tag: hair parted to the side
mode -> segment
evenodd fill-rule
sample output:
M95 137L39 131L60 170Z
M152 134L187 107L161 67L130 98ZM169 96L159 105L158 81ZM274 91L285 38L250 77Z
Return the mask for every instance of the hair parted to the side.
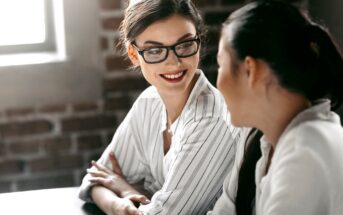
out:
M275 0L263 0L250 3L231 14L223 25L223 33L230 24L232 30L232 36L227 43L227 49L235 53L232 53L238 61L242 60L248 56L263 60L269 65L283 87L289 90L303 95L312 101L322 98L327 98L331 99L333 109L341 104L343 99L343 91L342 87L343 77L343 63L342 56L337 45L326 29L322 26L314 22L297 8L283 1Z
M124 18L120 26L120 40L118 45L120 45L122 50L122 54L126 57L126 44L134 41L137 36L141 33L149 26L155 22L169 17L175 14L182 16L190 20L194 23L197 33L202 42L206 33L206 28L199 12L191 0L143 0L141 1L136 1L128 6L125 11Z

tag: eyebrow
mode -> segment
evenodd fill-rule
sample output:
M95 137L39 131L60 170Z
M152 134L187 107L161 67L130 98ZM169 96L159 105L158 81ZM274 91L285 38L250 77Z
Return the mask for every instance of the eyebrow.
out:
M147 41L146 41L142 44L144 45L148 44L159 45L164 45L163 43L155 41L149 40ZM191 36L196 36L196 35L189 33L186 34L179 38L176 42L179 42Z

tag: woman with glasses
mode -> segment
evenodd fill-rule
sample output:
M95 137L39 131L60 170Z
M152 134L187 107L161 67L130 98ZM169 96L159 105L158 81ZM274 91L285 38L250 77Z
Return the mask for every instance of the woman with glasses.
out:
M232 13L223 25L218 54L219 67L217 85L224 96L232 116L231 121L234 126L255 127L262 131L263 135L260 141L261 156L256 163L255 154L249 149L235 165L234 170L224 183L223 194L211 214L215 214L300 215L338 215L343 214L343 131L338 115L329 110L339 106L343 99L343 61L342 56L329 34L323 27L313 22L296 8L282 1L265 0L251 3ZM260 150L253 145L252 150Z
M199 13L190 0L142 0L132 1L126 11L121 27L122 42L126 47L127 54L134 66L140 70L146 80L152 85L139 96L128 114L117 130L110 144L97 162L92 162L93 166L85 177L81 186L80 197L87 201L93 201L104 211L108 214L205 214L212 206L221 193L221 189L224 177L229 173L234 159L235 143L239 137L239 131L227 123L229 116L224 100L218 91L212 86L198 67L201 44L204 32L204 26ZM150 200L132 185L142 181L145 192L152 196Z

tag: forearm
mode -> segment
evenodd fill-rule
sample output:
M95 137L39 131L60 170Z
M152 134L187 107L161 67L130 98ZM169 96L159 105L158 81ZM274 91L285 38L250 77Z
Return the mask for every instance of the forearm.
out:
M145 204L149 203L150 201L144 196L130 193L129 196L123 198L118 196L110 190L105 187L97 185L93 187L91 191L91 195L93 198L93 202L103 211L107 214L110 215L123 215L121 214L130 215L140 215L142 214L138 211L137 207L140 203Z
M116 202L120 200L120 198L113 192L105 187L104 187L100 185L96 185L92 188L91 192L91 196L94 203L103 211L107 214L111 214L112 208L116 203Z

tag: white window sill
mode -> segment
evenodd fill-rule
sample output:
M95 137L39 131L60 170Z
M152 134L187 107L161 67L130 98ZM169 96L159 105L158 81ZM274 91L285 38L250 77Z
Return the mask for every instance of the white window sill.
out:
M48 53L50 52L45 52L41 53L32 53L18 54L4 55L0 55L0 67L3 66L12 66L23 65L42 64L48 63L61 62L66 61L66 57L65 55L54 52Z

